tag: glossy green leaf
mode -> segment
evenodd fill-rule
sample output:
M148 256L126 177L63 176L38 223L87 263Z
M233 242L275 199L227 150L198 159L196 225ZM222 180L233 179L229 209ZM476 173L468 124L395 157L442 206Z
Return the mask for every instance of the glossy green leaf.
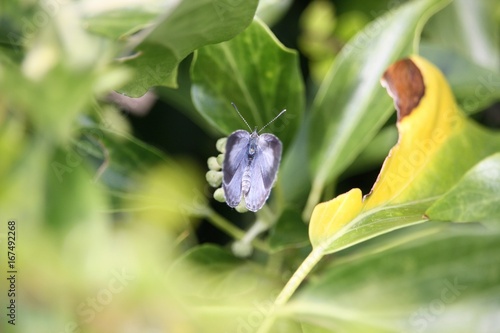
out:
M304 89L301 77L297 53L284 47L264 24L255 20L242 34L228 42L202 48L197 51L192 67L192 96L194 104L198 110L208 122L224 134L228 134L238 129L248 129L231 105L234 102L251 127L256 126L260 128L269 122L283 109L287 109L286 113L267 127L266 131L274 134L282 140L285 149L295 134L304 112Z
M409 2L385 14L367 26L346 45L337 58L327 77L323 82L312 106L309 139L310 165L313 181L313 187L310 194L304 217L308 218L314 206L320 199L323 188L330 181L334 179L349 166L357 156L376 134L392 112L392 103L378 82L390 63L415 51L415 46L418 41L421 28L429 16L450 2L445 0L426 0Z
M386 251L366 256L340 264L333 263L322 271L320 276L304 287L286 307L287 316L298 318L313 326L308 332L322 332L326 328L332 331L359 332L475 332L480 327L495 327L496 315L500 309L500 292L498 288L500 281L500 237L498 233L493 234L481 228L461 228L455 231L451 228L444 233L411 241Z
M480 162L469 171L464 176L453 188L437 201L427 210L426 215L432 220L439 220L459 222L500 222L500 154L495 154Z
M136 76L134 80L120 90L124 93L132 97L142 96L151 86L160 86L177 87L177 66L188 54L205 45L222 42L230 39L242 32L251 21L255 13L258 0L243 1L207 0L188 0L180 2L176 7L170 9L164 16L160 22L152 28L141 32L140 37L144 39L135 47L136 55L132 57L125 59L125 63L132 67L136 70ZM131 43L136 43L133 39Z

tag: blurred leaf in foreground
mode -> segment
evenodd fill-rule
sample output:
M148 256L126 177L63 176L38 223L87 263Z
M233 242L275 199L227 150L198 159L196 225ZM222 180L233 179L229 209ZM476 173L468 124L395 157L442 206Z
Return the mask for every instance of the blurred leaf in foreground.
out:
M478 332L480 327L485 332L495 332L500 304L500 291L498 287L500 280L500 235L481 228L450 228L444 232L402 243L398 246L386 251L359 257L354 261L341 264L334 264L323 270L319 277L298 292L297 296L285 308L290 317L299 318L312 326L307 332L312 333L330 331L379 333L398 332Z

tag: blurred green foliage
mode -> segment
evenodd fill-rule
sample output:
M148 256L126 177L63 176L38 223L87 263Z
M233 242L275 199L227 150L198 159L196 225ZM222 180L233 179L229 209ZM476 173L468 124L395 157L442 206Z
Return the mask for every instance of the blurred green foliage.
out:
M388 1L311 1L303 12L300 1L242 0L116 1L4 0L0 5L0 296L2 332L257 332L314 332L475 331L482 322L483 332L493 332L500 301L498 210L488 210L499 201L498 154L483 162L494 166L484 179L480 163L470 170L463 182L439 202L436 215L453 222L458 214L478 223L428 223L384 235L347 249L319 263L302 290L284 307L277 309L273 302L309 250L307 227L302 218L309 197L309 208L338 191L338 184L346 181L351 188L368 171L378 168L396 139L394 126L384 126L393 113L392 102L378 83L381 73L393 60L418 52L439 66L449 81L460 106L468 114L491 113L500 98L499 2L495 1L440 0ZM215 152L216 137L244 127L229 103L233 100L252 126L262 126L285 107L289 111L269 129L286 143L277 185L267 206L256 214L231 214L225 205L213 202L204 178L205 168L189 150L180 155L170 154L141 139L132 129L135 119L108 98L113 90L135 98L152 89L177 111L211 134L212 142L195 142L194 146L213 147L202 159ZM15 327L7 322L7 221L16 220L17 318ZM284 46L272 32L273 25L300 25L297 51ZM173 122L158 123L150 132L178 132L173 144L182 147L194 134ZM208 223L231 237L230 244L202 244L199 239L218 240L202 233ZM494 201L461 197L461 187L486 194ZM463 287L455 297L442 298L456 281ZM468 214L468 207L479 204L491 214ZM249 258L237 258L238 248L254 250ZM279 319L266 329L266 319L277 314ZM461 205L454 216L448 205Z

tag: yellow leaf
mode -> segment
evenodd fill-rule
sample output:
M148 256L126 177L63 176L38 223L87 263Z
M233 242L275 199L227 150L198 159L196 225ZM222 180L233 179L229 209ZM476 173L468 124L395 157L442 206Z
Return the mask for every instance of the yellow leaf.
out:
M446 140L454 131L458 131L464 124L465 119L459 111L451 91L445 79L438 69L421 57L414 56L409 59L400 60L394 64L385 72L382 83L394 99L398 114L398 126L399 138L398 143L391 150L383 165L378 178L371 192L366 198L363 211L389 202L400 202L404 197L409 185L416 179Z
M382 79L382 84L393 99L398 115L397 127L399 134L398 142L389 152L371 192L362 199L360 189L355 189L332 200L316 206L312 215L309 228L309 237L314 248L322 247L325 253L330 253L386 232L409 225L426 221L425 210L436 200L447 191L477 162L500 149L500 141L498 135L482 128L465 117L458 108L450 88L441 72L434 66L419 56L413 56L395 63L388 68Z
M340 195L330 201L318 204L313 211L309 228L309 234L313 247L317 247L323 243L323 241L335 234L347 223L357 216L361 210L362 206L362 194L360 189L356 188L346 193Z

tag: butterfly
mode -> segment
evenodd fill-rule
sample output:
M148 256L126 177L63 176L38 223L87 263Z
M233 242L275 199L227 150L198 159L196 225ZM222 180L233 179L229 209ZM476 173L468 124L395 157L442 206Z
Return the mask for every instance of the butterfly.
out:
M226 144L226 150L222 168L223 178L223 187L226 203L233 208L237 206L244 197L246 209L255 212L262 208L269 196L272 187L276 179L277 173L281 158L282 150L282 143L275 135L267 133L259 135L260 132L285 112L286 109L282 111L259 131L255 128L251 133L244 130L238 130L232 133L228 138ZM251 129L247 122L238 110L235 104L231 103L237 112L251 131Z

